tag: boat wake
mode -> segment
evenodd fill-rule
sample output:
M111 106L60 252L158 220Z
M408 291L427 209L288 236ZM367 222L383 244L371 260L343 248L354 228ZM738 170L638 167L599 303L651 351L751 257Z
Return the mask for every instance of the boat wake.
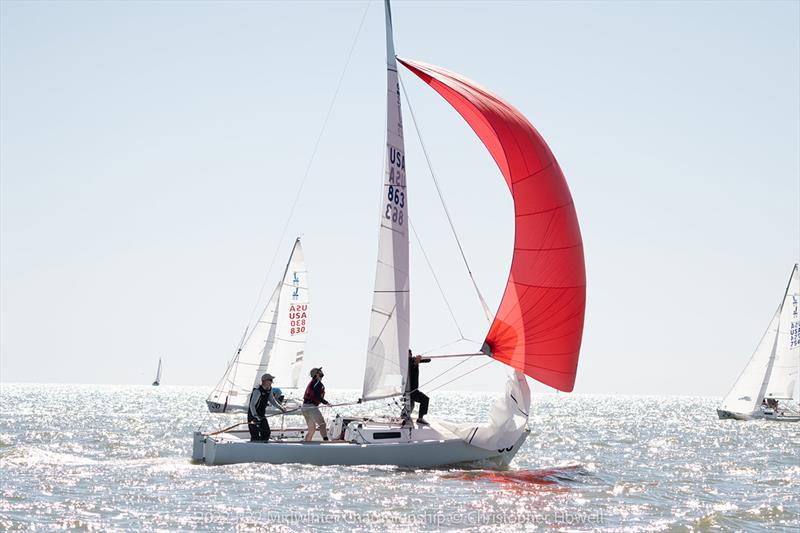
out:
M483 481L517 487L532 486L565 485L577 482L583 478L592 474L580 464L536 470L516 470L502 471L480 470L451 472L443 475L442 478L469 481Z

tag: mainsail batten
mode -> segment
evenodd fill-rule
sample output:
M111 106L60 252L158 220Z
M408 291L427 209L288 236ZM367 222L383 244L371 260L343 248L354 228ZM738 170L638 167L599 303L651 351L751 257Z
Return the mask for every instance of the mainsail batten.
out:
M515 241L510 275L499 309L491 326L482 351L548 385L564 391L571 391L574 386L584 322L586 286L582 239L575 209L569 189L557 161L537 131L518 110L471 80L442 68L399 58L400 62L434 89L458 111L484 143L500 169L512 194L515 210Z

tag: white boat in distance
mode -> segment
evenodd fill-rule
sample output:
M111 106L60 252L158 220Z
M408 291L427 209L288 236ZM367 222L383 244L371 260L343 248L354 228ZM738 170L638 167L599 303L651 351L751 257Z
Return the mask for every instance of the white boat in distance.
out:
M152 384L152 386L160 386L162 373L162 361L160 356L159 360L156 377Z
M299 237L297 238L291 252L281 279L275 288L269 301L253 327L244 335L235 355L221 379L206 400L209 411L215 413L247 411L249 394L260 384L260 376L267 371L276 376L275 387L280 387L282 392L297 388L303 361L309 323L309 293L304 255ZM298 408L301 402L288 397L283 404L290 409Z
M274 430L269 442L249 442L247 432L233 428L194 435L193 460L210 465L250 462L349 465L383 464L410 467L433 467L458 464L501 468L507 466L527 438L530 393L526 375L567 393L574 387L584 322L586 284L582 239L571 194L557 161L538 132L518 110L473 81L442 68L395 57L390 4L385 0L387 96L387 125L383 200L380 208L378 253L362 395L358 403L407 395L409 335L410 314L408 185L406 173L398 61L447 100L473 129L494 158L511 192L515 213L515 233L513 257L505 292L482 346L464 356L490 358L508 365L510 371L505 393L493 406L487 423L451 423L432 419L429 425L391 418L337 416L328 423L331 441L304 442L305 428Z
M719 418L742 420L763 419L781 421L800 421L800 410L794 401L798 399L797 393L798 375L800 371L800 274L795 263L782 299L767 329L756 348L750 360L717 411Z

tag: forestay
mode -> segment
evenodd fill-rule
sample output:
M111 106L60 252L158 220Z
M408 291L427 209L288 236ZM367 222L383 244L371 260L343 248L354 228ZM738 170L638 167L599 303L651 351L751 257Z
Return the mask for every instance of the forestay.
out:
M387 126L384 183L379 219L380 224L377 262L362 399L368 400L400 394L404 391L407 374L407 353L409 345L410 304L409 275L408 201L405 171L405 155L399 86L392 34L391 10L386 1L387 93Z

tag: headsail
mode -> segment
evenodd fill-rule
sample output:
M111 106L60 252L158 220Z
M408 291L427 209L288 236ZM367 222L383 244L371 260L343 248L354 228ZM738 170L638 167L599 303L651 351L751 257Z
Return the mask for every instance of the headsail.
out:
M764 397L774 399L794 399L800 363L800 274L797 263L795 264L781 305L777 337L775 345L775 354Z
M250 331L240 349L220 382L208 398L207 403L211 412L222 412L245 409L248 395L259 382L259 376L268 371L276 376L275 386L286 387L297 387L309 323L308 310L309 296L304 256L299 237L295 243L281 281L275 288L267 305L258 320Z
M407 353L409 345L410 304L409 277L408 200L406 185L404 145L399 86L392 34L390 3L386 2L387 74L387 126L384 185L379 219L380 223L377 264L362 399L372 399L404 393L407 374Z
M762 401L767 377L773 358L777 337L781 310L779 306L749 361L732 388L725 397L720 408L725 411L747 415L755 412Z
M583 248L577 216L569 189L557 161L540 135L522 114L512 106L472 81L442 68L418 62L400 59L403 64L440 94L459 112L480 138L498 165L512 194L515 210L515 240L511 270L503 298L485 341L483 352L552 387L565 391L573 390L583 330L586 286Z

